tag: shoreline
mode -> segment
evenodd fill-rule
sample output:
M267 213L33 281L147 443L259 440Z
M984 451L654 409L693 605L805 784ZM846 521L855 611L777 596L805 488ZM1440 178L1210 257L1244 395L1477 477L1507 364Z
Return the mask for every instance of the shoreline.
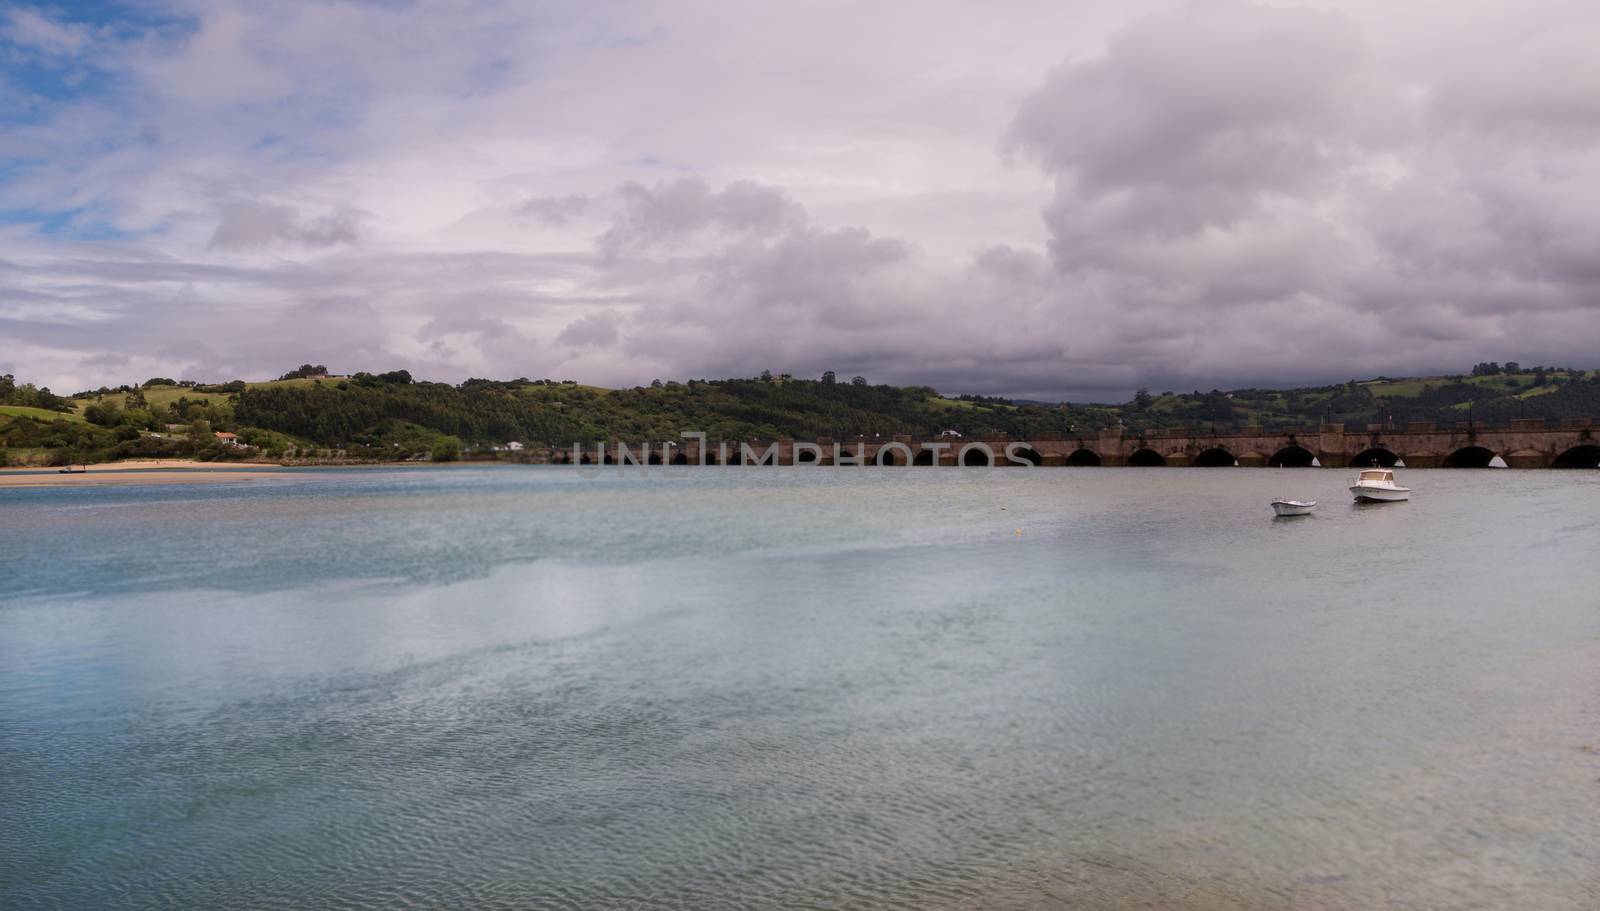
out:
M82 471L62 474L58 468L22 467L0 468L0 488L27 488L89 486L111 486L180 483L210 483L268 478L284 474L292 470L274 463L248 462L205 462L177 459L143 459L91 464Z
M434 463L430 462L321 462L306 464L285 464L269 462L205 462L181 459L140 459L88 464L86 471L63 473L57 467L21 466L0 468L0 489L35 488L130 486L173 484L215 483L283 478L320 471L383 468L444 468L496 463L472 461Z

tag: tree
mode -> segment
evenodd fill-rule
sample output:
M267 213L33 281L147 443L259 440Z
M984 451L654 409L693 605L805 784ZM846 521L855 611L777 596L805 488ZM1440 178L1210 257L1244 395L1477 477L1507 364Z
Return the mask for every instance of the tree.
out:
M761 381L770 383L774 379L771 369L764 369L760 376Z
M866 386L868 383L867 379L863 376L857 375L852 378L851 383L854 386Z
M311 377L324 376L328 374L328 368L323 365L314 365L307 363L281 376L279 380L288 380Z
M1138 411L1148 411L1152 406L1154 401L1148 389L1144 387L1140 387L1137 391L1133 399L1132 405L1134 409Z
M825 385L833 386L836 382L836 376L835 372L831 370L826 370L821 377L821 382Z
M461 450L461 444L459 440L453 437L447 437L436 442L432 448L430 457L433 462L444 462L455 461L459 459Z
M658 389L663 387L662 379L656 378L651 382L651 388Z
M1511 361L1505 362L1504 369L1506 373L1515 373L1520 372L1520 366L1519 362Z
M83 416L89 422L100 426L109 427L118 423L122 415L121 411L114 402L97 402L89 405L84 409Z

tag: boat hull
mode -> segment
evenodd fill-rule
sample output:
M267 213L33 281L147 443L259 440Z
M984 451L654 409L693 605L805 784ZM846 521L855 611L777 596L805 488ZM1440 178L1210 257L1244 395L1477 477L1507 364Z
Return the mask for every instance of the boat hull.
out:
M1409 488L1389 487L1357 484L1349 488L1352 495L1357 502L1398 502L1408 500L1410 492Z
M1302 503L1272 502L1272 506L1277 516L1300 516L1309 515L1315 508L1315 502L1307 504Z

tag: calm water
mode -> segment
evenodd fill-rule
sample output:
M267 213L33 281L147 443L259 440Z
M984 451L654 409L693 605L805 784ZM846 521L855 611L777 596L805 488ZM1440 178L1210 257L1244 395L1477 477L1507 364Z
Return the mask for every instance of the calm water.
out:
M1416 501L1368 508L1347 503L1348 471L1215 469L860 470L691 468L584 479L569 467L321 472L226 486L0 491L0 908L926 908L930 907L1572 909L1600 908L1600 472L1405 471ZM1280 492L1323 501L1315 517L1275 521L1266 502Z

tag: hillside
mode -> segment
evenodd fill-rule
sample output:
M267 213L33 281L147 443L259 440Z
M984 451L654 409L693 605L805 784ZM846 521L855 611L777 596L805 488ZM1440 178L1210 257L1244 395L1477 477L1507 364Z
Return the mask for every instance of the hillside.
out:
M967 436L1003 433L1019 438L1049 432L1088 433L1121 425L1127 431L1181 427L1258 425L1269 430L1313 426L1326 421L1354 425L1466 420L1493 426L1517 418L1600 417L1600 372L1481 363L1468 375L1370 379L1320 387L1151 394L1144 390L1123 405L1023 403L983 396L944 397L930 387L899 387L765 375L761 378L673 382L614 390L550 380L469 380L458 385L416 381L405 371L334 376L309 364L275 381L204 384L156 378L143 384L83 392L70 400L0 376L0 461L54 464L161 455L225 458L343 453L343 457L373 459L455 458L465 449L497 447L514 440L531 447L598 441L666 441L693 429L728 440L909 435L931 436L950 429ZM215 437L216 431L234 431L247 450L227 446Z
M1313 426L1325 422L1353 424L1400 424L1416 420L1451 422L1469 419L1487 424L1502 424L1517 418L1566 418L1600 416L1600 372L1537 367L1525 369L1515 365L1480 364L1471 375L1370 379L1329 386L1279 390L1249 389L1140 397L1116 409L1128 427L1231 425L1253 424L1268 428Z
M1059 405L1045 406L950 400L925 387L895 387L793 380L789 378L694 381L618 390L605 390L545 380L470 380L456 387L360 374L350 380L296 388L251 387L238 395L232 406L238 423L330 443L384 446L395 428L425 428L471 443L521 442L564 444L579 440L669 440L688 430L699 430L717 438L736 439L792 437L809 438L904 433L933 435L948 427L968 434L1002 432L1020 436L1044 431L1111 426L1116 418L1102 408Z

